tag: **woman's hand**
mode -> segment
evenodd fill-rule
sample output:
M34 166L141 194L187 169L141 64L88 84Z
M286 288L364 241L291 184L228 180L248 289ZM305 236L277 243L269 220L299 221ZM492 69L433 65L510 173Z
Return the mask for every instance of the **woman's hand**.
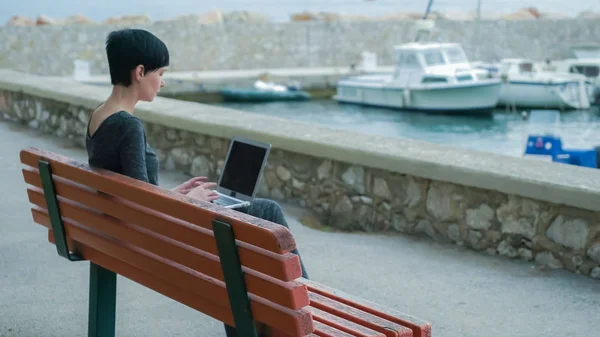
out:
M201 176L199 177L194 177L178 186L171 189L171 191L176 192L183 194L187 194L193 189L207 182L208 178L206 177Z
M186 195L193 198L205 201L210 202L219 198L219 196L212 188L216 187L217 183L202 183L202 184L192 189Z

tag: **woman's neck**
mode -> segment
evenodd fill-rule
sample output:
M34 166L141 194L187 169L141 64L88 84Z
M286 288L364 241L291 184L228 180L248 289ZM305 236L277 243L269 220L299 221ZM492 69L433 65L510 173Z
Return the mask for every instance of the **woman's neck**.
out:
M114 85L112 92L104 104L113 108L110 110L123 110L133 115L134 108L138 101L138 96L135 90L132 86L126 87L119 85Z

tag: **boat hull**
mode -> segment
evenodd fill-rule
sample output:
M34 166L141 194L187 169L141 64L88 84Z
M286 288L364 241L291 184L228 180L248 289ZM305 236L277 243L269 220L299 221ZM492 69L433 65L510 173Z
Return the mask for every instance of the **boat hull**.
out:
M513 106L523 108L537 108L548 109L571 110L588 109L590 106L590 100L584 83L576 81L567 81L555 83L545 83L537 81L510 81L503 84L498 106Z
M490 81L486 83L474 83L463 85L425 85L418 87L406 89L398 87L372 86L363 86L356 84L344 84L343 82L338 84L338 94L333 98L339 102L384 107L405 110L437 113L466 114L489 113L496 107L501 87L501 81Z
M256 90L250 89L222 89L220 92L224 101L233 102L262 102L285 101L305 101L311 99L311 95L306 92L297 90L277 92L279 91Z

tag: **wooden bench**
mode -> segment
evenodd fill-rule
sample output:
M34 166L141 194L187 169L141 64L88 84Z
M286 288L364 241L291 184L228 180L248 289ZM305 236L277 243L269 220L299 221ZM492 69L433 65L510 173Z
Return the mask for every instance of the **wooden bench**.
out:
M431 336L431 327L428 323L376 305L302 278L299 258L293 253L295 242L289 230L283 226L191 198L112 172L93 168L61 155L29 147L20 152L21 163L25 165L23 173L34 221L48 228L48 240L54 244L59 255L71 261L90 261L89 316L88 337L115 337L116 274L125 277L229 325L234 333L241 337L270 336L289 337L312 336L361 336L366 337Z

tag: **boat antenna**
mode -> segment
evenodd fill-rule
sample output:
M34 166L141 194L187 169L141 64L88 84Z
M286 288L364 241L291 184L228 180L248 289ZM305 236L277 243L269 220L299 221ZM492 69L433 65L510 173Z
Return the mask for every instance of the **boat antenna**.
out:
M422 19L425 20L426 20L430 12L433 2L433 0L429 0L428 3L426 10ZM420 31L418 31L417 34L415 41L416 42L418 42L420 38Z

